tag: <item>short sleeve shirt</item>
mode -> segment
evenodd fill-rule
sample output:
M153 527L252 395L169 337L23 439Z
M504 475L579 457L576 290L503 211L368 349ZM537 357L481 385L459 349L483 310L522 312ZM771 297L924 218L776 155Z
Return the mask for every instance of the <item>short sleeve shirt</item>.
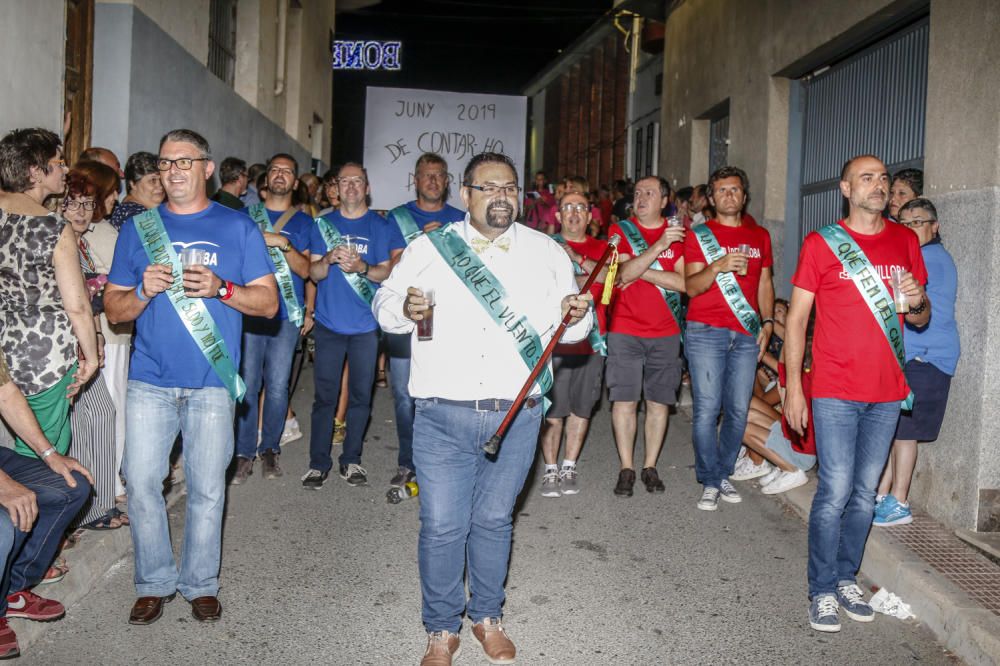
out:
M584 240L579 242L566 240L566 244L583 257L595 261L600 261L608 244L607 241L594 238L588 235ZM603 282L595 281L590 290L593 298L593 306L596 314L599 331L603 336L607 331L607 307L600 302L604 286ZM555 347L554 353L562 355L575 354L590 354L595 352L587 338L586 339L577 343L559 344Z
M300 252L308 252L311 232L314 220L299 210L290 218L278 233L288 238L293 247ZM290 271L296 297L300 306L304 306L305 301L304 294L304 280L293 271ZM279 291L279 311L275 319L284 320L288 319L287 307ZM273 227L285 212L283 211L273 211L269 209L265 209Z
M611 309L609 330L614 333L621 333L644 338L662 337L680 334L680 328L661 292L656 286L640 278L623 289L616 289ZM674 271L678 261L685 257L685 245L679 242L671 245L659 255L657 261L661 270ZM647 229L633 217L631 220L649 246L656 242L668 227L665 220L659 228ZM613 224L609 231L609 237L620 236L619 251L634 256L641 254L630 243L618 224Z

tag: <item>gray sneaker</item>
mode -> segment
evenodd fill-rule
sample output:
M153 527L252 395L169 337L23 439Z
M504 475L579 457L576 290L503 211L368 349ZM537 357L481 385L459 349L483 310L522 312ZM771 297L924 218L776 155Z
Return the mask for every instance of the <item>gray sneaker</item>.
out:
M407 483L415 480L415 472L407 467L403 466L399 466L396 475L390 480L390 486L395 487L402 487Z
M545 497L558 497L561 495L560 484L560 473L557 471L551 471L545 473L542 479L541 486L541 494Z
M874 618L874 611L870 605L864 600L863 593L857 584L852 583L844 585L837 586L837 600L840 606L851 619L860 622L872 622Z
M231 485L241 485L245 483L251 474L252 476L254 460L238 456L237 460L235 473L230 481Z
M836 596L832 594L818 595L812 600L809 611L809 619L811 628L818 631L832 633L839 632L841 628L838 615L838 609L839 605Z
M565 466L559 471L560 487L562 495L569 495L578 494L580 491L577 468L574 466Z
M720 494L720 499L729 503L741 503L742 498L727 478L721 481L719 490Z
M717 511L720 492L718 488L706 486L700 499L696 505L698 509L708 511Z

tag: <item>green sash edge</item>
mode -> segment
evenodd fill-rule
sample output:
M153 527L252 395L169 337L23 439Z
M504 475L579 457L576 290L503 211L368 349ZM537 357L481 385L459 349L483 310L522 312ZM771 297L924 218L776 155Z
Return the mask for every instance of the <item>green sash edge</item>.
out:
M676 292L657 286L657 288L666 302L680 330L680 339L683 343L686 320L683 313L683 307L680 295ZM638 255L646 251L649 247L645 240L630 219L619 220L618 225L622 230L633 249ZM658 257L649 268L656 270L663 270L659 263Z
M177 253L173 247L157 209L153 208L134 217L135 227L150 263L170 265L173 273L173 282L166 292L167 296L185 327L229 392L234 401L239 402L246 392L246 387L233 362L224 339L202 298L190 298L184 293L182 267Z
M283 252L275 247L267 247L269 254L276 268L276 276L280 294L285 304L288 318L295 326L301 327L304 319L304 311L295 294L291 271ZM255 221L262 232L275 232L265 209L265 204L261 202L250 207L248 211L251 217Z
M715 281L734 315L746 331L755 338L759 335L761 328L760 316L750 306L732 271L716 274ZM712 263L722 258L725 254L711 229L705 223L691 227L708 264Z
M607 340L606 335L601 334L597 323L595 310L595 318L594 323L588 335L588 341L594 352L606 357L607 355ZM556 233L551 238L561 245L569 245L561 233ZM574 272L576 276L583 276L587 275L586 271L580 265L573 263Z
M406 243L408 245L423 233L417 224L408 208L404 205L400 205L389 212L394 217Z
M529 371L533 369L544 349L539 335L524 315L518 315L507 303L506 291L498 279L484 264L467 242L457 233L456 225L448 225L426 234L429 240L458 278L469 290L497 325L512 335L517 345L518 352ZM551 390L553 381L551 369L547 366L535 381L543 397L543 409L547 410L549 402L544 396ZM512 333L519 325L524 336Z
M356 273L346 273L338 268L337 270L343 277L359 298L370 307L374 297L374 290L368 279ZM334 225L321 216L315 219L326 246L328 252L343 243L341 235Z
M905 367L905 350L902 331L891 295L872 264L855 240L837 222L818 229L819 234L840 262L885 335L888 343L902 371ZM912 411L914 395L911 390L907 397L901 401L901 410ZM862 280L875 276L875 286L866 289L862 284Z

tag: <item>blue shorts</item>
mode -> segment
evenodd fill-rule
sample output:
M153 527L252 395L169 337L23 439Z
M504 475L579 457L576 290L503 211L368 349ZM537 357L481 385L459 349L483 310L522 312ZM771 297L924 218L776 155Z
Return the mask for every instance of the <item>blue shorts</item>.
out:
M894 439L924 441L934 441L938 437L946 409L950 389L951 377L932 364L914 359L905 364L904 372L909 386L914 395L913 412L901 412Z

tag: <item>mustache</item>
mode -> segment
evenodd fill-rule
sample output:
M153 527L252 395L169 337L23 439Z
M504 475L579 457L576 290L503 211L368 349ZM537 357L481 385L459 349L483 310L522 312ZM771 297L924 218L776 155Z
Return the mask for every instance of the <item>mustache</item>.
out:
M502 211L512 214L513 212L513 207L510 203L506 201L501 200L490 203L487 208L487 212Z

